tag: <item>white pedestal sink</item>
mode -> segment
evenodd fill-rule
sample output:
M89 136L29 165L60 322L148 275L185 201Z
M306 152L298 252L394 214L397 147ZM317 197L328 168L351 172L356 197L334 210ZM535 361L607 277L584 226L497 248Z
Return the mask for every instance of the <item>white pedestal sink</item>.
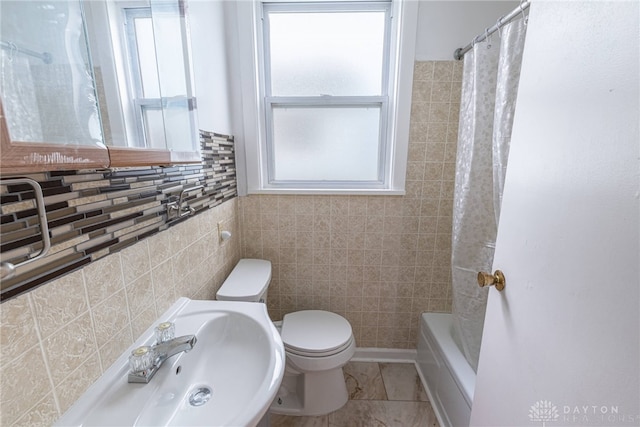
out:
M180 298L155 324L166 321L175 323L175 336L195 334L198 341L191 351L173 356L166 361L148 384L127 383L129 369L128 358L132 350L140 346L154 344L153 325L114 363L55 424L62 426L255 426L267 411L278 390L284 374L285 356L282 340L269 318L264 304L256 303L216 301L199 301Z

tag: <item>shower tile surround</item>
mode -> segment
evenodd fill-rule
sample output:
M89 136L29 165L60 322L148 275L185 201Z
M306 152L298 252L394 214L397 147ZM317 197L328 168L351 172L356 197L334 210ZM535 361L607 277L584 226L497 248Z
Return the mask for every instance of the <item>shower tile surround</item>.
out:
M161 168L147 168L137 171L83 171L31 175L40 182L61 182L48 195L55 205L48 213L50 221L58 221L52 229L57 260L52 270L61 272L43 280L44 285L0 304L0 379L0 425L48 425L60 416L112 362L179 296L211 299L240 256L270 258L274 268L269 297L269 312L274 320L291 311L307 308L326 309L342 314L351 321L359 347L415 348L419 314L424 311L450 311L450 253L452 201L462 64L454 61L415 62L406 196L252 196L236 198L232 156L216 167L205 158L204 166L165 168L167 182L157 176ZM194 197L189 201L200 213L168 228L161 213L171 188L199 183L203 179L220 190L210 199ZM2 215L14 215L14 222L28 222L23 211L33 210L32 202L8 194L2 187ZM12 243L5 239L5 230L31 246L32 233L3 224L2 245ZM79 261L72 254L84 252L93 261L67 274L65 267ZM216 225L221 220L235 237L220 245ZM77 220L85 227L106 225L75 234ZM93 210L102 210L102 215L86 215ZM100 190L109 188L115 178L113 193ZM215 176L226 169L224 180Z
M343 196L255 195L239 198L243 256L269 259L274 267L268 298L269 312L273 319L281 319L284 314L302 309L324 309L343 315L351 322L358 347L416 348L420 312L451 311L451 237L456 148L462 73L462 63L455 61L415 62L406 191L406 196Z

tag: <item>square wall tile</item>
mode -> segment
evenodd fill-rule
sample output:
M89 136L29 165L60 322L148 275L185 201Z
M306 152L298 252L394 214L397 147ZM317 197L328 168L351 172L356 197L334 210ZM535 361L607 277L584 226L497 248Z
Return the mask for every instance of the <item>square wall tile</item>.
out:
M442 271L450 268L452 188L455 172L455 150L447 146L455 145L461 84L461 67L456 61L415 62L406 196L334 196L252 195L240 198L243 226L242 252L245 257L268 258L273 264L272 289L278 288L269 302L269 311L279 316L301 308L326 309L343 313L359 321L352 324L359 346L415 348L417 330L411 328L411 318L420 315L411 299L418 298L422 310L446 310L450 305L450 293L440 290L450 288L450 274L442 275ZM440 291L436 293L427 292L432 286ZM441 274L434 277L434 270Z

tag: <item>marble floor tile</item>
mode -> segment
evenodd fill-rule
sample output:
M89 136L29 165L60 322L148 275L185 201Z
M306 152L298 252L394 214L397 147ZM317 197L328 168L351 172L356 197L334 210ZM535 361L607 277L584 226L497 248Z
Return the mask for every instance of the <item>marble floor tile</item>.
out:
M312 417L289 416L271 413L270 416L270 427L328 427L328 415Z
M380 363L379 365L387 396L389 401L428 401L428 398L424 390L420 379L413 363Z
M328 427L335 427L437 427L438 425L434 412L428 402L389 401L361 400L359 401L353 400L348 402L343 408L333 413L329 414Z
M386 400L387 396L385 390L384 385L380 371L379 364L375 362L351 362L343 367L343 370L350 400Z
M300 417L271 414L271 427L439 427L436 417L421 384L414 364L402 363L351 362L343 368L350 399L343 408L327 415L315 417Z

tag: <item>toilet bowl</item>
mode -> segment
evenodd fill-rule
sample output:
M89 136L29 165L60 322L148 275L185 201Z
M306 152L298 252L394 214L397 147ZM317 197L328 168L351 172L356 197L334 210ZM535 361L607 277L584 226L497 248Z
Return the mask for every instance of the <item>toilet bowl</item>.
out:
M348 395L342 369L354 354L356 345L351 326L347 320L338 314L321 310L306 310L286 314L281 322L275 322L284 344L286 356L285 375L277 395L271 406L271 412L290 415L312 416L323 415L341 408L348 401ZM217 300L226 300L256 302L266 302L268 287L271 277L271 261L255 259L241 259L216 294Z

